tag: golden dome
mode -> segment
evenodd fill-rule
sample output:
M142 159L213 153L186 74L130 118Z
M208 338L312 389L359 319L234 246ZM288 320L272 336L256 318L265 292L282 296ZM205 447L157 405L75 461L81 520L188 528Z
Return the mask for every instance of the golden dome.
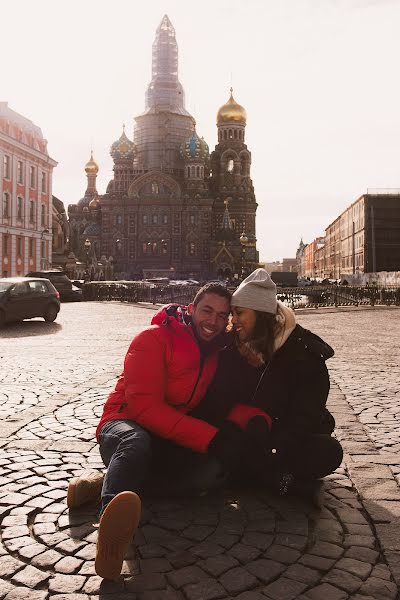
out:
M230 92L231 92L229 100L220 108L217 114L217 125L232 122L239 123L243 125L247 124L246 123L247 115L245 108L238 104L234 99L232 94L233 90L231 87Z
M98 209L100 205L100 203L98 195L95 195L91 201L90 201L89 205L89 209Z
M85 168L86 173L89 174L97 174L99 170L99 168L96 162L94 161L93 156L93 152L92 150L90 160L86 163Z

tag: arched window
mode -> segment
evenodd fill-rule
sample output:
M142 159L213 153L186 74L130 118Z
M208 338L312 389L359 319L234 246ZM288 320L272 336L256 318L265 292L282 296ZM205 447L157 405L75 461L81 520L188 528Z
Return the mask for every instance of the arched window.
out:
M235 128L234 133L234 137L236 140L238 136L238 132Z
M151 185L152 189L152 194L157 195L159 194L159 187L157 183L155 182L154 181Z
M23 198L20 196L18 196L17 201L17 219L21 219L20 220L23 218Z
M196 168L196 176L199 177L200 177L200 168L198 165Z
M232 173L234 169L234 163L233 159L229 159L227 165L227 172Z
M187 170L187 177L190 177L190 168L188 165Z
M229 138L230 140L233 139L233 134L232 129L229 129Z
M32 225L35 221L35 202L32 200L30 200L29 205L29 221Z

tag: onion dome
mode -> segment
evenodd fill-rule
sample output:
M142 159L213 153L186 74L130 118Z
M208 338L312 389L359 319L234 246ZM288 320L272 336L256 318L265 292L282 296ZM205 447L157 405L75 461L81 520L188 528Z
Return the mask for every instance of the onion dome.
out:
M94 161L93 156L93 151L91 151L91 156L90 160L86 163L85 168L86 173L89 174L97 174L99 170L99 168L96 162Z
M184 160L191 160L196 159L204 161L209 158L209 148L203 137L200 139L195 130L192 136L186 141L182 143L180 150L181 155Z
M132 160L134 159L135 145L125 134L125 124L123 127L123 132L121 136L117 141L112 144L110 151L111 156L115 160L117 159Z
M245 108L238 104L234 99L232 94L233 90L231 87L230 92L231 92L229 100L220 108L217 114L217 125L221 125L225 123L238 123L244 125L246 124L247 114Z
M98 195L95 195L91 201L89 203L89 209L96 210L100 208L100 203Z
M99 224L97 223L91 223L86 226L86 227L82 235L85 236L89 236L93 237L100 236L101 234L101 228Z

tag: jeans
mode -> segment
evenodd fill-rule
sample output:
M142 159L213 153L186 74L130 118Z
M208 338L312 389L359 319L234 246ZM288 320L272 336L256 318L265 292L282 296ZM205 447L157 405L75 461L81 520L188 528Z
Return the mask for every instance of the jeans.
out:
M100 453L107 470L103 484L101 513L115 495L123 491L132 491L140 495L147 490L168 493L199 493L204 490L213 489L222 486L225 480L220 463L216 460L205 455L199 454L153 435L136 423L128 420L113 420L104 424L100 432L99 439Z

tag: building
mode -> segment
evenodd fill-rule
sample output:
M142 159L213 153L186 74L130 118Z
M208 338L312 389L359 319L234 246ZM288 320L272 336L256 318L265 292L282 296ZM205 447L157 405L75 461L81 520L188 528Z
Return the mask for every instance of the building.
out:
M57 163L48 155L47 142L43 137L41 130L31 121L11 109L6 102L0 102L0 196L2 200L0 212L0 254L1 276L6 277L23 275L29 271L47 268L51 265L52 255L52 172Z
M323 237L316 238L309 244L304 247L304 270L303 277L313 278L321 275L317 275L316 253L324 246L325 242ZM320 265L320 258L319 260L319 267Z
M250 173L251 155L245 143L246 110L234 100L232 93L217 115L217 143L211 156L207 142L197 133L195 119L185 108L185 94L178 77L178 49L173 26L165 14L157 30L152 53L152 78L145 95L145 111L135 118L133 140L129 138L124 127L120 137L111 146L114 174L104 194L99 194L96 185L98 167L92 156L86 166L87 188L82 200L68 207L70 230L70 248L79 261L86 261L93 277L98 262L111 261L115 277L121 279L163 276L174 278L192 277L200 280L219 277L240 277L258 265L255 230L256 201Z

